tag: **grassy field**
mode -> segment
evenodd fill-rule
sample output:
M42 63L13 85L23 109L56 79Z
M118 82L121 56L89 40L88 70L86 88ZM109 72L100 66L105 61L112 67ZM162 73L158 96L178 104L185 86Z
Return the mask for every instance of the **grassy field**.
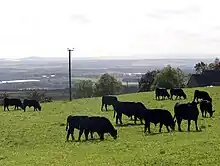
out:
M216 111L213 118L208 118L202 119L200 113L198 124L202 131L200 132L195 132L195 126L193 121L191 127L191 132L187 132L187 122L183 121L182 129L185 131L181 133L177 131L171 133L167 133L166 128L163 128L162 133L158 133L159 125L155 127L151 124L151 129L154 134L148 135L143 134L143 125L131 125L120 127L115 127L118 131L118 137L115 141L111 136L105 135L105 141L99 141L98 135L94 134L96 140L85 141L84 134L80 142L65 142L66 133L65 129L66 117L71 114L76 115L100 115L108 117L115 126L115 121L113 118L113 111L101 112L100 109L101 103L99 98L81 99L70 102L59 102L42 104L43 108L42 112L33 112L33 107L24 113L23 111L16 111L4 112L3 109L0 113L0 165L5 166L25 166L29 165L33 166L46 165L60 166L87 165L95 166L114 165L161 165L165 166L176 165L219 165L220 161L220 103L219 93L220 87L213 88L197 88L203 89L209 92L213 98L214 107ZM155 101L153 93L141 93L137 94L119 95L119 99L125 101L142 101L147 107L156 108L164 108L169 109L173 114L173 107L176 101L164 100L166 101ZM191 101L194 89L184 89L188 95L187 101ZM129 118L124 116L123 119L124 124L133 123ZM78 130L76 130L75 137L78 138Z

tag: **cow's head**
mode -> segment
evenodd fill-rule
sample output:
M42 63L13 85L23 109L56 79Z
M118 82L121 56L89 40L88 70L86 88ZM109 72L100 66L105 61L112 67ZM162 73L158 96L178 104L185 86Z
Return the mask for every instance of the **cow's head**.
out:
M117 130L115 129L113 129L110 133L110 134L115 140L117 137Z
M41 106L39 104L38 107L39 111L41 111Z

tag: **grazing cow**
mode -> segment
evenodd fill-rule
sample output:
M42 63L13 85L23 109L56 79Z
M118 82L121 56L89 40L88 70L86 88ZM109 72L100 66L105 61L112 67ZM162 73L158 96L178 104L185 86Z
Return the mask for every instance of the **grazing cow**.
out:
M181 131L182 131L181 128L181 124L182 120L188 120L188 131L190 131L190 126L191 120L195 121L196 131L198 131L197 120L198 120L199 112L198 108L197 107L198 102L184 103L179 103L177 102L174 107L174 119L176 118L178 126L178 130Z
M23 109L23 105L20 99L13 98L9 99L10 98L4 98L4 112L6 107L9 112L9 110L8 106L15 106L14 111L17 107L17 110L19 106L20 107Z
M177 100L178 96L180 100L182 96L185 100L187 97L184 91L180 88L172 88L171 87L170 92L171 97L170 97L173 101L173 96L177 96L176 97Z
M157 99L160 100L160 96L162 96L162 99L165 99L167 96L168 100L170 98L170 94L168 92L166 88L156 88L155 93L156 97L156 101Z
M80 130L80 125L84 123L85 119L90 118L87 116L74 116L70 115L67 117L66 124L66 130L67 132L66 141L70 140L69 139L70 134L72 138L72 140L74 140L74 130L75 128L79 130ZM93 134L94 133L90 132L91 137L93 140ZM68 127L69 125L69 129Z
M198 99L208 100L208 101L212 102L212 99L209 94L205 91L203 91L195 90L194 93L194 97L193 102L194 100L195 102L196 98L198 103Z
M202 100L200 103L200 108L202 115L202 117L206 117L207 111L209 113L210 117L212 117L214 112L216 111L213 111L212 104L210 101L206 100ZM205 116L204 114L205 112Z
M102 102L101 111L103 111L103 107L105 104L105 108L107 112L107 107L108 105L112 105L119 100L117 98L116 96L104 95L106 96L102 96Z
M41 107L38 101L34 100L32 100L24 99L23 103L24 107L23 108L25 113L27 105L29 108L33 106L34 107L34 111L38 111L37 110L41 111Z
M86 140L88 140L88 137L89 131L96 132L97 132L100 137L100 140L104 140L104 134L106 133L110 133L110 134L115 140L117 137L117 131L113 126L109 120L110 119L104 118L106 117L96 116L93 116L89 117L84 120L83 121L80 126L79 138L78 139L79 141L83 132L85 133Z
M171 114L168 110L164 109L147 109L147 111L145 113L145 118L144 116L145 122L144 132L145 134L148 127L148 133L150 133L150 123L154 123L155 127L157 124L158 123L160 123L160 127L159 132L161 132L162 126L165 125L167 129L168 132L170 132L169 127L173 130L175 130L175 123Z
M114 111L114 118L115 116L115 112L117 113L116 118L116 124L118 124L118 120L119 120L121 125L122 123L122 114L126 115L126 116L130 117L134 116L135 117L134 122L136 124L137 117L141 122L141 124L143 124L142 120L144 117L143 113L146 109L144 105L140 102L121 102L119 101L117 102L113 105Z

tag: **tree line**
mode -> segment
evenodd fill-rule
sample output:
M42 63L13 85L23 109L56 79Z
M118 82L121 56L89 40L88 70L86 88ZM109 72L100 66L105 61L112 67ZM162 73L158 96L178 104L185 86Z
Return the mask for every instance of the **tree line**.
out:
M156 87L173 88L182 88L186 87L189 77L189 76L184 73L180 68L174 68L169 65L160 70L151 70L144 74L142 76L139 80L138 85L138 92L143 92L155 90ZM121 94L124 88L121 81L116 79L115 77L107 73L105 73L100 77L98 81L94 83L93 81L89 80L82 80L76 83L75 84L73 90L72 88L74 98L84 98L97 97L105 95L114 95ZM220 62L218 58L216 58L213 63L207 64L203 62L198 63L194 66L196 73L200 74L207 70L220 70ZM41 101L46 101L44 102L52 101L52 98L46 95L46 93L39 93L37 90L27 93L27 98L34 99ZM1 98L8 96L6 92L5 94L0 95L0 99Z

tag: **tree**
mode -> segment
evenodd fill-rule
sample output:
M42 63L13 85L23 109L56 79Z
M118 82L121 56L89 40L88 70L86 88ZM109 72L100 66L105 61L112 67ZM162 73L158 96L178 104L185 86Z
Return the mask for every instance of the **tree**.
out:
M104 74L103 74L95 85L95 95L98 96L106 95L119 94L121 92L122 88L122 83L112 76L106 73Z
M85 98L92 97L94 92L94 88L93 83L91 80L84 80L77 82L75 85L75 97L78 98Z
M28 99L35 100L39 102L40 101L44 101L44 99L46 96L46 90L45 92L41 92L41 93L36 90L34 90L29 92L28 91L27 97Z
M205 63L201 61L202 62L197 63L194 67L196 71L196 73L200 74L206 70L208 69L208 65Z
M169 65L165 67L155 76L155 79L153 85L153 89L157 88L155 87L173 88L178 87L180 88L185 86L185 76L183 72L180 68L173 68Z
M5 92L1 94L0 95L0 99L8 98L9 96L10 95L6 92Z
M157 70L152 70L154 71L148 71L146 74L142 75L141 79L139 81L139 92L150 91L153 83L155 79L155 76L161 71Z

